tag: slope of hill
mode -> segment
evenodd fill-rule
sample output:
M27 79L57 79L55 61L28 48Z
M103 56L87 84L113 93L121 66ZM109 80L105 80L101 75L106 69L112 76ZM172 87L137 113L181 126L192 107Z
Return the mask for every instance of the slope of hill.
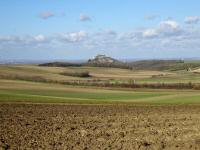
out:
M140 70L167 70L175 67L176 66L182 64L180 65L184 64L184 61L180 60L145 60L141 61L138 61L129 63L129 64L133 69Z

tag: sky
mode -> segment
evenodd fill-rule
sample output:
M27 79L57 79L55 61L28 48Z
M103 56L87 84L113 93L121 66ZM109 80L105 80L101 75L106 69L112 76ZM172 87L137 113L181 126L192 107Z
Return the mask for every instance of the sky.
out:
M99 54L105 54L109 56L121 59L138 59L183 58L193 58L200 57L200 1L196 0L117 0L29 0L0 0L0 60L54 60L58 59L73 60L78 60L87 59Z

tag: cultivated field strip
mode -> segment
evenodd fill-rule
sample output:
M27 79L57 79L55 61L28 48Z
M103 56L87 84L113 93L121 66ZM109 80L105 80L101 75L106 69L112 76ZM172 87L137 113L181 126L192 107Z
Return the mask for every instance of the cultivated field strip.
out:
M0 104L0 147L12 149L65 149L72 150L95 149L103 150L106 149L112 149L133 150L137 149L146 150L153 149L160 150L164 149L171 150L175 149L182 150L195 150L200 149L200 109L199 105L182 105L160 106L141 106L119 105L70 105L42 104L38 105L34 104Z
M119 89L113 88L115 89L105 88L96 88L96 89L88 87L87 88L83 87L65 86L65 85L42 83L38 83L21 81L5 80L0 80L0 102L21 102L44 103L68 103L95 104L102 103L106 104L113 103L124 103L143 104L141 103L150 104L196 104L200 103L200 95L198 90L153 90L143 89L125 90Z

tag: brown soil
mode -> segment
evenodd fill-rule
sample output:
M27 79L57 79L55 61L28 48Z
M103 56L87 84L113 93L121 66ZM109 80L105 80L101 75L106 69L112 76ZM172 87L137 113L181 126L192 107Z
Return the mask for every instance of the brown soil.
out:
M27 104L0 104L0 149L60 149L88 150L105 149L157 149L182 149L200 149L200 106L186 106L182 105L178 106L136 106L114 105L71 105Z

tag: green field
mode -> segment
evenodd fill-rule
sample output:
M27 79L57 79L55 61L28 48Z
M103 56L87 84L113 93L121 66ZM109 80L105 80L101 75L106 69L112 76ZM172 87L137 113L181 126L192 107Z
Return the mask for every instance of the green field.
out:
M200 74L192 72L180 71L157 71L137 70L133 70L113 68L84 67L40 67L36 65L0 65L0 102L23 102L30 103L28 102L41 103L88 103L93 104L102 103L100 104L109 103L120 103L143 104L196 104L200 103L200 92L197 90L181 90L159 89L145 89L141 88L139 89L109 88L84 86L74 86L59 84L60 82L67 81L73 81L78 80L87 82L91 80L109 81L114 84L120 82L128 82L133 80L139 83L188 83L186 82L200 83ZM75 72L77 71L88 71L92 77L88 78L84 78L62 75L63 72ZM36 78L42 78L48 81L53 81L55 82L44 83L33 80ZM196 68L196 72L200 71Z
M35 103L60 103L91 104L107 104L117 103L140 104L196 104L200 103L200 95L199 91L191 90L161 90L139 89L121 89L99 88L95 89L91 87L78 87L62 85L57 84L39 83L30 82L24 81L4 80L0 80L0 102L8 103L12 102Z

